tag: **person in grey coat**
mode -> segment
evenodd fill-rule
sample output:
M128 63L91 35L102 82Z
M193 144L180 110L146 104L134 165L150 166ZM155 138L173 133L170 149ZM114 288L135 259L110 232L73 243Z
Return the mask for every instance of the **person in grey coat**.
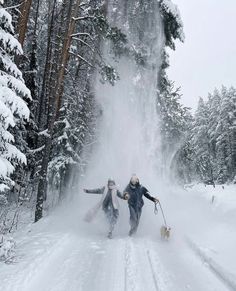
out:
M151 196L146 188L139 183L139 178L135 175L133 175L129 183L125 189L123 193L123 195L124 199L128 200L128 205L130 213L130 227L129 236L131 236L137 232L138 227L142 211L142 208L144 204L143 197L144 196L148 199L155 203L157 203L160 201L156 198Z
M119 214L119 203L117 197L121 199L125 199L122 194L116 187L115 181L113 179L109 179L107 185L100 188L94 189L84 189L84 192L87 193L101 194L103 195L101 200L99 204L102 208L106 216L109 226L108 238L112 238L112 233L114 229L114 227L117 222L117 221Z

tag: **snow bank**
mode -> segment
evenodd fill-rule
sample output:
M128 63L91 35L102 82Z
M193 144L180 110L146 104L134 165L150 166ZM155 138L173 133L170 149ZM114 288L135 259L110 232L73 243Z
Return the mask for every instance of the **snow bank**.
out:
M199 184L197 185L188 186L184 189L186 190L192 195L199 195L210 203L216 208L219 209L224 212L228 212L234 210L236 210L236 185L216 185L215 188L211 185L204 186L203 184Z
M2 238L0 238L0 261L4 261L4 262L8 263L12 261L14 257L14 250L16 246L16 244L13 238L12 237L2 236Z

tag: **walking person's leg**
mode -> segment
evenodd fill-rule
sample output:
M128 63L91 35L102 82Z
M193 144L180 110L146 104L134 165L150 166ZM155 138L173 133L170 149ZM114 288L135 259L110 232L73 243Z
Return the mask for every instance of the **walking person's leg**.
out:
M113 209L112 224L111 222L112 226L112 230L113 230L115 225L116 225L119 215L119 210L117 209Z
M137 221L136 232L140 221L140 220L142 212L142 208L138 208L136 211L137 215Z
M130 228L131 226L129 233L130 236L136 233L139 221L139 217L137 212L135 208L133 206L129 205L130 217Z
M105 217L106 215L106 220L108 224L109 229L108 231L108 235L106 236L111 237L112 233L111 226L111 216L112 218L111 210L110 208L106 208L105 210L104 208Z
M110 214L109 229L109 236L112 237L112 233L117 222L119 215L119 210L117 209L112 209L111 213Z
M108 208L105 212L108 224L109 224L109 228L108 237L111 238L112 238L112 233L114 229L116 222L117 224L117 218L118 220L119 213L118 209L110 208Z

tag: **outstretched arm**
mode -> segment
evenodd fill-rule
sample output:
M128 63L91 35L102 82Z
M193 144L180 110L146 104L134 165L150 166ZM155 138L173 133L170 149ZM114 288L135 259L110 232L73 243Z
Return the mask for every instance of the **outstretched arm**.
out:
M144 192L143 195L148 199L154 202L154 203L158 203L160 201L156 198L151 196L148 190L144 187L142 188L144 188Z
M85 194L86 193L97 194L103 194L105 189L105 187L101 187L103 188L89 189L84 189Z

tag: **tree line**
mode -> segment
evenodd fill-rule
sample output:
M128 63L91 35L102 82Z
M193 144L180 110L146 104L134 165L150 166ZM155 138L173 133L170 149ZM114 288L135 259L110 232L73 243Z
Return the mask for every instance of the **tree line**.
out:
M107 21L107 12L109 1L93 0L82 1L78 0L6 0L0 2L0 154L1 169L0 174L0 209L1 233L7 228L8 212L11 207L15 205L11 228L17 219L20 207L29 204L35 209L34 221L37 222L42 217L45 204L55 205L66 196L66 189L70 189L77 185L78 178L85 170L88 158L96 141L97 124L102 115L102 111L96 101L94 90L95 80L98 75L101 82L110 82L113 86L119 78L118 72L107 62L102 53L104 41L109 41L111 50L116 59L125 54L135 59L140 65L144 65L141 55L133 48L129 46L126 35L117 27L112 27ZM174 48L174 41L178 38L182 40L182 24L176 8L169 0L159 0L164 25L166 38L166 47ZM163 75L158 82L164 84L166 76L163 64ZM144 9L149 5L142 4Z
M85 148L89 152L95 139L96 123L101 114L101 110L96 103L94 93L94 81L98 73L102 82L109 82L113 85L119 76L114 68L108 64L102 55L102 42L106 39L111 42L114 55L126 42L126 38L119 28L109 26L106 16L107 3L103 1L86 1L72 0L68 1L46 0L7 0L0 3L0 60L1 110L0 114L1 128L0 153L2 164L0 176L2 221L4 220L5 206L14 203L20 205L29 201L36 206L35 215L35 222L42 218L44 202L49 200L48 189L53 189L56 197L49 197L56 203L64 197L66 187L72 187L76 179L73 175L76 169L81 173L86 165L86 160L82 160L82 152Z
M66 196L67 190L77 185L79 176L83 174L90 154L96 141L97 125L102 115L102 111L96 101L94 90L95 82L98 75L101 82L110 82L113 86L119 79L119 73L107 61L102 54L104 41L109 40L112 52L117 61L124 53L135 59L140 66L145 65L145 59L129 46L126 35L117 27L113 27L108 23L107 16L108 1L92 0L81 1L37 0L7 0L0 3L0 169L0 210L1 232L6 228L8 211L11 206L15 205L13 218L10 228L14 225L21 205L30 204L35 208L34 222L42 217L45 205L54 206ZM181 103L181 88L176 88L174 83L169 79L166 71L169 65L168 48L175 50L175 40L184 41L183 26L177 7L169 0L160 0L159 3L164 26L165 40L161 68L158 78L157 99L157 111L159 115L161 140L162 174L167 174L181 183L202 182L209 184L235 182L236 168L236 89L223 87L209 95L207 100L200 99L198 108L195 114Z
M215 89L213 93L209 94L205 101L200 97L198 107L190 122L187 122L188 129L185 133L172 161L172 166L176 175L182 183L201 182L211 185L229 183L236 183L236 89L233 87L227 88L223 86L219 89Z

